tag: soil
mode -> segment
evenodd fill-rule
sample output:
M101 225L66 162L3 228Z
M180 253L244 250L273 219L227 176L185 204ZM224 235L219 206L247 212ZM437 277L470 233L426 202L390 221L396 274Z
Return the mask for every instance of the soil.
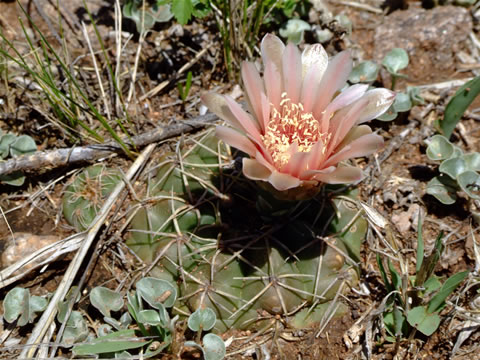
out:
M445 249L434 273L443 278L477 267L474 242L478 231L473 222L465 193L454 205L445 206L426 193L426 185L438 172L438 163L427 159L425 140L435 134L435 121L441 117L449 98L456 90L454 86L437 87L437 83L478 76L479 50L470 34L477 34L478 19L473 8L466 9L453 5L424 9L419 1L402 2L402 9L371 6L375 11L339 3L327 5L333 14L345 13L354 25L352 35L335 38L326 46L331 55L343 48L350 47L356 61L371 59L379 62L392 47L405 47L410 56L410 63L396 89L400 91L411 85L421 85L425 102L389 123L375 121L370 125L386 139L385 148L376 155L358 162L358 166L371 170L372 175L360 184L361 198L387 220L410 275L415 275L418 221L418 213L422 214L425 251L429 255L441 230L446 236ZM359 285L343 297L350 310L347 315L332 320L320 335L317 328L291 329L278 319L273 331L256 335L249 331L230 331L222 335L224 340L234 339L227 349L231 359L396 359L474 359L479 334L477 325L454 356L451 352L466 321L475 311L470 304L478 289L477 274L470 276L469 289L461 285L441 314L443 319L439 329L431 336L416 334L395 344L387 341L379 309L388 293L382 281L376 259L376 251L387 249L369 232L359 266L361 274ZM129 113L132 120L128 130L137 133L194 118L201 113L199 94L207 89L229 94L233 87L224 68L222 46L212 18L181 27L173 22L157 24L142 44L136 83ZM19 188L1 184L0 254L10 246L17 246L14 260L3 260L3 269L40 247L76 233L62 216L62 195L74 172L87 164L83 163L58 169L38 169L27 172L27 182ZM115 221L107 221L101 236L96 240L75 281L84 283L78 307L85 313L99 315L89 304L88 292L96 286L129 289L143 274L147 265L139 267L139 261L125 244L126 236L123 231L130 209L126 204L135 198L130 193L116 209ZM47 105L39 102L35 87L22 80L26 73L16 65L11 63L10 81L0 83L0 127L3 131L32 136L41 150L88 144L91 139L71 136L53 121L56 117ZM94 39L94 30L84 9L73 2L66 2L61 12L65 18L65 31L71 38L71 57L78 60L78 72L89 86L87 90L98 108L104 109L98 83L92 70L94 66L80 28L80 21L86 21L89 38ZM18 281L0 290L0 300L15 286L28 287L34 296L55 292L73 256L67 253L42 269L36 269ZM480 151L480 117L476 114L479 99L469 109L451 139L466 152ZM30 24L16 2L2 1L0 5L0 21L5 37L25 52L27 48L18 17ZM107 1L87 1L110 56L115 57L113 5ZM58 19L57 9L49 3L40 14L34 2L21 0L31 19L57 48L62 49L50 25L44 19ZM121 53L127 75L135 62L140 39L132 21L126 19L123 25L125 36L135 33ZM178 82L186 77L178 71L192 61L193 84L186 102L179 100ZM126 171L133 162L126 155L105 160L111 165ZM163 358L200 358L199 352L189 348L174 354L165 354ZM148 163L155 164L166 149L175 149L177 140L160 145ZM24 343L32 326L22 330L14 329L8 338ZM389 74L381 73L374 84L387 87L391 85ZM447 39L433 30L438 24L450 31ZM147 93L164 81L170 82L157 92ZM24 243L15 243L14 238L20 234L29 239ZM98 329L98 321L89 318L89 327ZM420 13L422 22L407 22ZM205 47L207 52L200 58L194 57ZM121 92L128 93L128 84L126 80ZM1 338L8 327L4 322L0 334ZM31 23L25 30L33 34ZM13 349L9 356L15 357L18 353ZM389 231L380 229L386 237Z

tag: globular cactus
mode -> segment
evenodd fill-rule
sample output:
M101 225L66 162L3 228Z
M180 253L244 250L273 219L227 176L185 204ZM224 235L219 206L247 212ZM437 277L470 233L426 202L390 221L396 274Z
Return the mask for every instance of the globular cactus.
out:
M288 202L277 200L251 182L244 179L234 170L221 169L221 164L229 161L227 149L210 133L180 152L165 155L160 164L156 177L149 180L145 201L132 209L135 213L131 220L127 244L147 263L158 261L151 275L177 284L179 296L175 309L181 314L188 314L203 306L214 309L217 316L216 331L221 332L231 328L244 329L265 327L276 315L288 316L291 326L302 327L320 319L326 308L323 304L329 302L340 292L344 292L357 281L358 277L354 264L359 258L360 246L366 233L366 223L345 198L356 198L356 192L343 193L344 198L335 198L326 189L313 200L298 202Z
M68 223L74 227L78 231L84 231L89 227L103 204L106 198L113 190L117 183L121 181L122 177L118 170L108 168L103 165L94 165L87 168L80 173L67 188L64 194L63 201L63 213Z

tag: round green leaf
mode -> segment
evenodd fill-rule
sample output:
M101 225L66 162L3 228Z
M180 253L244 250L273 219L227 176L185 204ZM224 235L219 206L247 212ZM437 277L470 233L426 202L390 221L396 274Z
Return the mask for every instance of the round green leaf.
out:
M426 308L422 306L418 306L410 310L407 315L407 320L409 324L425 335L429 336L433 334L437 329L440 324L440 317L436 314L428 314Z
M162 325L164 324L161 320L159 313L154 310L149 309L145 310L141 310L138 314L138 318L137 319L139 323L151 325L155 326L158 325Z
M310 25L306 22L300 19L290 19L283 28L281 28L279 32L282 37L288 39L288 41L293 43L297 45L303 41L303 35L305 30L310 30Z
M188 320L188 327L193 331L200 331L198 330L208 331L214 327L216 321L216 317L215 313L212 309L208 308L203 309L199 308L192 314L190 316Z
M454 151L454 147L444 136L440 135L434 135L430 140L426 151L427 157L431 160L442 160L450 158Z
M0 155L2 158L6 158L9 154L10 150L10 145L14 143L17 138L15 135L11 134L6 134L0 137Z
M43 312L46 308L48 304L48 302L46 298L38 296L31 296L30 301L30 308L32 312Z
M448 175L453 179L456 180L458 175L466 171L467 167L466 163L464 159L460 157L454 157L456 158L451 158L446 160L442 162L439 168L439 171Z
M175 302L177 294L174 286L167 281L150 277L146 277L137 282L137 290L141 297L151 306L157 309L164 307L172 307Z
M88 335L88 327L81 313L77 311L72 311L66 325L64 333L61 341L67 344L73 344L82 341L86 339Z
M409 111L412 107L412 103L409 95L400 92L396 94L395 100L393 104L393 107L396 112L404 112Z
M479 171L480 169L480 153L478 153L474 152L476 153L472 153L464 155L463 154L464 161L465 159L466 165L468 170L477 171Z
M208 334L203 337L203 348L204 356L205 360L223 360L226 354L226 350L224 342L220 336L213 334Z
M398 71L403 69L407 67L409 62L409 58L407 53L404 49L398 48L393 48L384 58L382 63L390 74L397 74Z
M372 82L376 80L379 70L379 66L375 62L371 61L364 61L353 68L349 78L350 83L368 82Z
M458 175L457 178L458 183L462 190L466 192L468 196L474 199L480 199L480 175L476 172L468 170Z
M122 296L118 293L114 291L104 287L99 286L91 290L90 295L90 301L92 305L96 308L106 317L110 317L110 311L119 311L123 307L124 303Z
M17 324L19 326L23 326L27 324L30 318L30 308L29 304L30 300L30 294L28 289L16 287L9 291L5 297L3 305L4 309L4 318L7 322L12 323L20 317Z
M33 153L37 151L37 147L34 140L29 136L27 135L21 135L11 144L10 148L10 152L12 156L19 156Z
M447 176L437 176L430 181L427 185L426 193L433 196L442 203L448 205L455 203L457 197L456 192L455 182Z
M10 185L15 186L21 186L24 184L25 178L22 171L16 171L10 174L0 175L0 182Z

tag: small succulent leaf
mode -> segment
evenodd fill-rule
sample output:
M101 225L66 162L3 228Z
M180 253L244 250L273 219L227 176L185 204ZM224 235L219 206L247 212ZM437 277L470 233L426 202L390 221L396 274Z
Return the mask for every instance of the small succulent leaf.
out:
M470 197L477 200L480 199L480 175L476 172L468 170L462 173L457 176L457 180L458 184L463 191Z
M188 327L193 331L198 331L200 330L207 331L211 330L214 326L216 321L216 317L215 313L212 309L208 308L198 308L188 319Z
M203 348L204 356L205 360L223 360L226 354L226 349L225 344L223 340L220 336L214 334L208 333L203 338Z
M450 158L454 152L454 146L450 143L448 139L441 135L434 135L429 141L428 146L426 151L427 157L431 160L444 160Z
M119 352L116 352L115 355L115 359L120 359L124 360L126 359L130 359L135 358L127 351L123 351Z
M174 15L176 20L182 25L185 25L190 19L192 15L193 9L193 7L192 0L173 0L172 3L171 10Z
M25 177L22 171L16 171L14 172L9 174L1 175L0 178L0 182L10 185L15 186L21 186L23 185L25 181Z
M400 92L396 94L395 100L392 106L396 112L404 112L409 111L412 107L412 103L409 96L405 93Z
M439 289L442 287L442 284L437 276L432 276L428 279L427 279L423 285L425 293L430 293Z
M132 323L132 319L131 315L127 312L125 312L120 318L121 327L126 328Z
M121 323L121 322L111 317L104 316L103 320L105 320L103 321L116 329L116 330L120 330L124 329L124 328Z
M26 135L20 135L10 146L10 152L12 156L19 156L24 155L31 154L37 151L37 147L34 140L30 136Z
M300 44L303 40L304 31L311 29L310 25L306 22L300 19L290 19L280 30L279 32L282 37L287 39L288 41L293 43L296 45Z
M465 271L453 275L447 279L439 291L429 302L427 312L430 314L435 312L440 309L443 305L446 299L463 281L468 275L470 271Z
M399 70L401 70L407 67L409 62L409 58L407 53L404 49L400 48L393 48L384 58L382 62L388 72L392 74L397 75Z
M446 174L452 178L454 180L456 180L458 175L466 171L467 170L467 166L465 160L461 157L457 157L455 158L451 158L444 161L440 164L439 171L442 173Z
M474 152L475 153L471 153L463 155L463 159L464 159L468 170L475 171L480 171L480 153Z
M454 204L457 198L456 193L456 184L450 177L446 176L437 176L428 182L427 186L426 193L433 196L443 204L447 205Z
M386 331L387 329L388 334L392 336L393 337L395 337L395 320L393 315L393 311L391 311L383 314L383 323L385 326Z
M66 344L73 344L85 340L88 336L89 333L87 324L81 313L77 311L72 311L68 320L62 337L62 341Z
M122 296L118 293L114 291L104 287L99 286L91 290L90 295L90 300L91 304L101 312L105 317L110 317L110 311L119 311L123 307L124 303Z
M118 352L130 349L140 348L150 343L152 341L146 341L139 338L138 340L130 340L136 337L136 332L132 329L126 329L103 336L95 339L89 343L85 344L75 345L73 348L73 353L77 356L83 356Z
M375 62L371 61L364 61L357 65L353 68L349 78L349 81L354 84L364 82L371 82L375 81L378 75L379 69L380 68Z
M386 121L391 121L397 118L398 114L395 110L393 106L393 105L389 107L386 112L376 118L378 120L388 122Z
M172 284L165 280L158 279L150 277L145 277L136 283L137 290L141 297L151 306L157 309L164 307L168 308L172 307L175 302L177 294L176 289Z
M147 310L141 310L138 314L138 322L145 324L156 326L157 325L164 325L164 321L163 323L158 312L154 310L149 309Z
M420 88L416 87L407 87L407 93L409 96L411 100L413 106L426 104L425 103L425 101L422 96L421 98L420 92Z
M191 347L196 349L202 352L203 355L204 353L203 347L199 344L193 341L186 341L185 343L184 341L184 346L187 347Z
M9 157L8 156L10 152L10 147L12 143L14 143L17 138L14 134L6 134L1 136L0 141L0 156L3 158Z
M8 323L12 323L19 318L17 325L19 326L23 326L27 324L30 318L30 294L28 289L21 288L15 287L7 293L3 303L4 311L4 318Z
M419 306L414 308L413 308L408 312L407 316L407 320L409 324L425 335L429 336L433 334L437 329L440 324L440 317L436 314L429 314L424 306Z
M173 15L174 16L170 9L170 5L168 4L162 5L158 5L158 3L157 3L152 6L152 14L156 22L167 22L172 19Z
M44 297L36 296L31 296L30 299L30 308L31 312L42 312L46 309L48 304L48 300Z
M468 82L458 89L445 108L444 117L439 123L441 129L446 138L450 138L451 135L457 124L460 120L464 113L480 92L480 75Z

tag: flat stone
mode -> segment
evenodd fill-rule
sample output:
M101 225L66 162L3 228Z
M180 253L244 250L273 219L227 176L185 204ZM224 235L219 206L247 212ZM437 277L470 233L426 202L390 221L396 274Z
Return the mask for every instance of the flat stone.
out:
M402 48L408 52L410 63L407 69L400 71L408 76L407 82L417 84L430 83L434 81L449 80L455 71L455 53L465 48L465 42L473 28L472 19L468 11L462 7L450 6L439 6L428 10L421 8L411 7L407 10L395 12L386 17L384 22L375 30L374 41L374 59L380 63L385 55L394 48ZM389 84L389 76L386 72L381 75L385 82Z

